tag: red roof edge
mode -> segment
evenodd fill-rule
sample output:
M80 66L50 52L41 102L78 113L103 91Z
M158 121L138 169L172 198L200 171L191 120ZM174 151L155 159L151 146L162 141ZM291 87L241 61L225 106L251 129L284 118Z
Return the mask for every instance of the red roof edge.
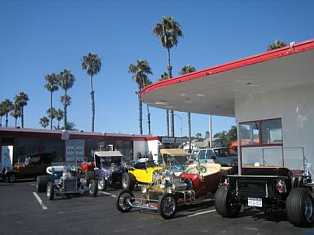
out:
M263 52L263 53L244 58L224 64L208 68L194 72L186 74L181 76L166 80L159 81L148 86L143 89L141 93L141 97L149 93L159 89L179 83L203 78L203 77L243 67L267 61L274 59L291 55L303 52L314 49L314 39L309 40L305 41L299 43L291 44L285 47L269 51Z

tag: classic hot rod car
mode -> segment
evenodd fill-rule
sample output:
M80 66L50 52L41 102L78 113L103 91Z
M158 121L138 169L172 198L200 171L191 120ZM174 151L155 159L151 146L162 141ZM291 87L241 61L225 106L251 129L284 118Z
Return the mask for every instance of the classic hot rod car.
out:
M122 163L122 158L123 156L120 151L95 151L94 154L95 170L98 180L98 189L101 190L106 190L108 186L113 186L117 185L121 186L122 176L122 174L126 171Z
M171 171L165 170L160 170L155 172L152 183L143 187L142 188L142 192L140 196L135 196L135 194L129 190L125 190L121 191L116 200L116 207L121 212L127 212L134 208L139 208L159 211L162 217L166 219L172 218L175 214L178 206L183 205L199 203L209 199L211 194L216 192L222 173L220 164L209 163L207 164L198 164L190 165L178 178Z
M123 173L122 178L122 185L123 189L127 189L131 191L133 190L135 186L144 185L149 185L153 183L154 178L154 174L158 171L162 169L163 168L157 165L152 161L138 161L132 166L130 166L127 172Z
M290 158L285 159L283 155L278 154L277 159L275 155L270 158L266 158L264 154L259 158L256 156L246 159L241 160L242 165L241 168L242 174L238 175L227 175L224 182L218 189L215 196L215 203L216 211L224 217L233 217L237 216L242 206L254 207L262 209L268 212L274 209L281 209L286 211L288 220L293 224L297 226L307 226L312 224L314 220L314 213L313 186L310 167L303 163L307 162L304 157L295 157L295 159ZM282 148L282 152L286 151Z

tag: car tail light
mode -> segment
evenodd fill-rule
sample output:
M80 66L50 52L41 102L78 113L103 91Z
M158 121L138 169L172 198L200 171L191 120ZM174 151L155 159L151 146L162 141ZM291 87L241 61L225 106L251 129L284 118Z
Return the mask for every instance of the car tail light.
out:
M280 194L285 193L287 192L286 183L282 180L281 179L277 181L276 185L276 189Z
M228 186L229 184L229 182L227 178L226 178L223 183L224 186Z

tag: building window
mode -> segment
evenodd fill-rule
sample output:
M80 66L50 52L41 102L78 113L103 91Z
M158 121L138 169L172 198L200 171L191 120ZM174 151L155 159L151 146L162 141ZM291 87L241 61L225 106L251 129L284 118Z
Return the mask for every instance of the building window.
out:
M259 123L257 122L248 122L240 124L240 136L241 144L242 146L247 145L259 145L260 142L259 139L260 134L259 129Z
M272 144L282 144L282 130L281 119L275 119L271 120L266 120L261 122L261 129L262 143L263 145Z
M281 120L280 118L278 119L274 119L255 121L240 123L239 126L240 138L240 142L241 146L254 146L259 147L257 146L278 145L282 145L282 127Z

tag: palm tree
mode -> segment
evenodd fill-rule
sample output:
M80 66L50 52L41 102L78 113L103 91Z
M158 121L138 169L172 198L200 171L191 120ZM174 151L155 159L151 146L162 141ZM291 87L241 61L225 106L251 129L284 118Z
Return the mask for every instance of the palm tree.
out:
M60 125L59 125L61 120L63 119L64 115L63 111L60 109L58 109L56 113L57 125L57 129L60 129Z
M15 129L17 126L17 121L20 116L21 118L22 113L21 111L21 107L18 103L18 102L15 101L13 105L13 107L10 113L10 114L15 120Z
M63 105L64 109L64 128L68 127L67 126L67 108L71 103L71 97L67 95L68 90L73 86L75 79L74 75L69 71L69 70L65 69L58 75L58 83L60 87L64 90L64 96L61 97L61 101Z
M41 118L40 121L40 125L44 128L46 128L49 124L49 119L45 116Z
M148 84L150 84L150 79L149 81L148 75L152 74L152 72L148 62L145 60L137 60L136 64L130 64L129 67L128 72L133 74L133 76L132 77L137 84L138 86L138 90L136 93L138 97L139 107L139 130L141 135L143 134L142 121L142 102L141 98L140 93L144 87Z
M58 75L57 75L54 73L50 74L48 74L45 76L45 80L46 82L45 87L50 93L50 108L52 111L53 105L53 92L57 91L59 89L58 84ZM52 129L52 124L53 120L54 119L50 118L50 129Z
M5 125L7 129L8 125L8 115L13 108L13 104L9 99L5 99L3 102L3 109L5 116L6 120L5 118L6 125Z
M279 40L277 40L275 41L269 45L268 46L267 50L270 51L272 50L281 48L287 46L287 43L284 42Z
M24 106L26 106L28 101L29 101L29 99L28 95L24 92L21 92L15 97L15 101L19 107L21 112L21 125L23 129L24 127Z
M2 101L0 104L0 127L2 127L2 119L4 115L5 117L5 113L4 104Z
M97 74L101 69L101 60L98 56L97 54L88 53L88 55L87 56L83 56L83 61L81 65L83 70L86 70L87 73L90 77L91 93L90 91L91 96L92 108L92 127L91 129L93 133L94 131L95 113L95 106L94 93L95 93L93 85L93 76Z
M171 135L170 134L169 121L169 111L170 110L166 109L166 118L167 132L167 136ZM164 72L161 76L159 80L160 81L169 79L169 76L167 72Z
M50 120L50 125L51 125L53 121L57 116L57 111L53 106L51 109L50 107L47 111L47 115ZM50 129L52 129L51 127Z
M154 33L161 41L162 46L167 49L168 57L168 70L169 78L172 78L172 71L171 58L170 49L177 45L179 37L183 37L183 33L180 24L172 17L167 16L162 18L161 22L157 23L154 28L153 31ZM174 112L175 111L171 110L171 135L173 138L175 134L174 131Z
M189 143L189 153L191 153L191 140L192 142L191 135L191 113L189 112L187 113L188 119L188 127ZM196 71L196 68L194 66L188 65L186 65L182 67L180 74L185 74L190 73Z

